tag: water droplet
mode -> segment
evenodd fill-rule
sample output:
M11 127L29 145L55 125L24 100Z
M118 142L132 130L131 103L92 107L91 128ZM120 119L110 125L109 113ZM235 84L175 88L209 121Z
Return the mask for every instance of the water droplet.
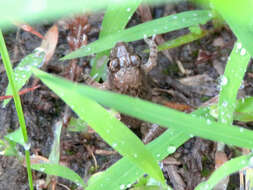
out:
M244 48L242 48L240 52L240 55L243 56L246 54L246 49Z
M249 160L249 167L253 167L253 158L252 156Z
M210 125L212 123L210 119L207 119L206 121L207 125Z
M223 86L227 85L228 81L227 76L226 78L223 74L223 76L221 76L220 81L220 85Z
M121 190L125 189L125 185L123 184L121 184L120 187Z
M128 183L127 188L130 188L131 186L131 184L129 184Z
M227 107L228 106L228 102L227 101L223 101L222 105L223 107Z
M24 149L27 151L30 149L31 145L30 143L25 143L24 145Z
M175 152L176 151L176 147L174 146L169 146L167 149L168 152L171 153Z
M113 143L112 146L113 148L117 147L117 143Z

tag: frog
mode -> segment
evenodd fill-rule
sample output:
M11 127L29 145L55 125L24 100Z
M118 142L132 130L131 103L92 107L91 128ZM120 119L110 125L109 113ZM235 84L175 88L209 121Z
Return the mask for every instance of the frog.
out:
M150 82L149 77L149 73L157 64L157 55L158 53L157 46L154 40L155 36L153 36L152 39L144 38L144 41L148 44L150 51L149 58L147 62L143 64L140 56L134 53L133 49L128 44L124 42L120 42L116 43L115 47L111 50L108 63L107 62L108 74L107 80L100 86L100 88L127 95L140 98L148 101L152 101L152 91ZM120 116L122 122L134 131L136 132L140 129L143 131L148 131L146 130L142 130L144 128L150 128L151 133L156 133L156 128L160 128L156 125L151 127L151 125L144 122L138 119L122 114ZM146 138L144 132L140 132L142 137L143 142L146 144L151 138Z

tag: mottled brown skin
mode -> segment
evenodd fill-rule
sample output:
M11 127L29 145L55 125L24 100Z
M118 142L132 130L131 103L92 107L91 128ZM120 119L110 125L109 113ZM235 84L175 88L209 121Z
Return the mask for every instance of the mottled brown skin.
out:
M128 47L126 43L120 42L112 49L110 56L110 61L108 64L109 75L108 76L108 88L111 90L119 93L141 98L141 99L150 100L152 99L151 88L148 80L146 67L142 64L139 56L133 53L133 51ZM143 122L139 120L125 115L121 115L121 121L124 122L128 126L132 128L139 128Z

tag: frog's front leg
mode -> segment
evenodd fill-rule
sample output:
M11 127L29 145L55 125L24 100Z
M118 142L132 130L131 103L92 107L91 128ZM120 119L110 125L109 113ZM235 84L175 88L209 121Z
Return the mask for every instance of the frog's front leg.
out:
M158 51L157 46L155 42L155 34L154 36L153 34L152 39L144 38L144 40L148 45L150 49L150 52L148 62L143 65L143 68L146 73L148 73L156 66L157 62L157 57Z

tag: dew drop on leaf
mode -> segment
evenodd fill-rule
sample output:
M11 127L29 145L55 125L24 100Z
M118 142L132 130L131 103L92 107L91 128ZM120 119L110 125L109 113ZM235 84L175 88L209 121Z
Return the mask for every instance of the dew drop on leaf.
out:
M227 85L228 81L227 77L223 76L221 76L220 81L220 85L223 86Z
M123 184L120 185L120 190L121 190L125 189L125 185Z
M243 56L246 54L246 49L244 48L242 48L240 52L240 55Z
M176 147L174 146L169 146L167 149L168 152L172 153L176 151Z

